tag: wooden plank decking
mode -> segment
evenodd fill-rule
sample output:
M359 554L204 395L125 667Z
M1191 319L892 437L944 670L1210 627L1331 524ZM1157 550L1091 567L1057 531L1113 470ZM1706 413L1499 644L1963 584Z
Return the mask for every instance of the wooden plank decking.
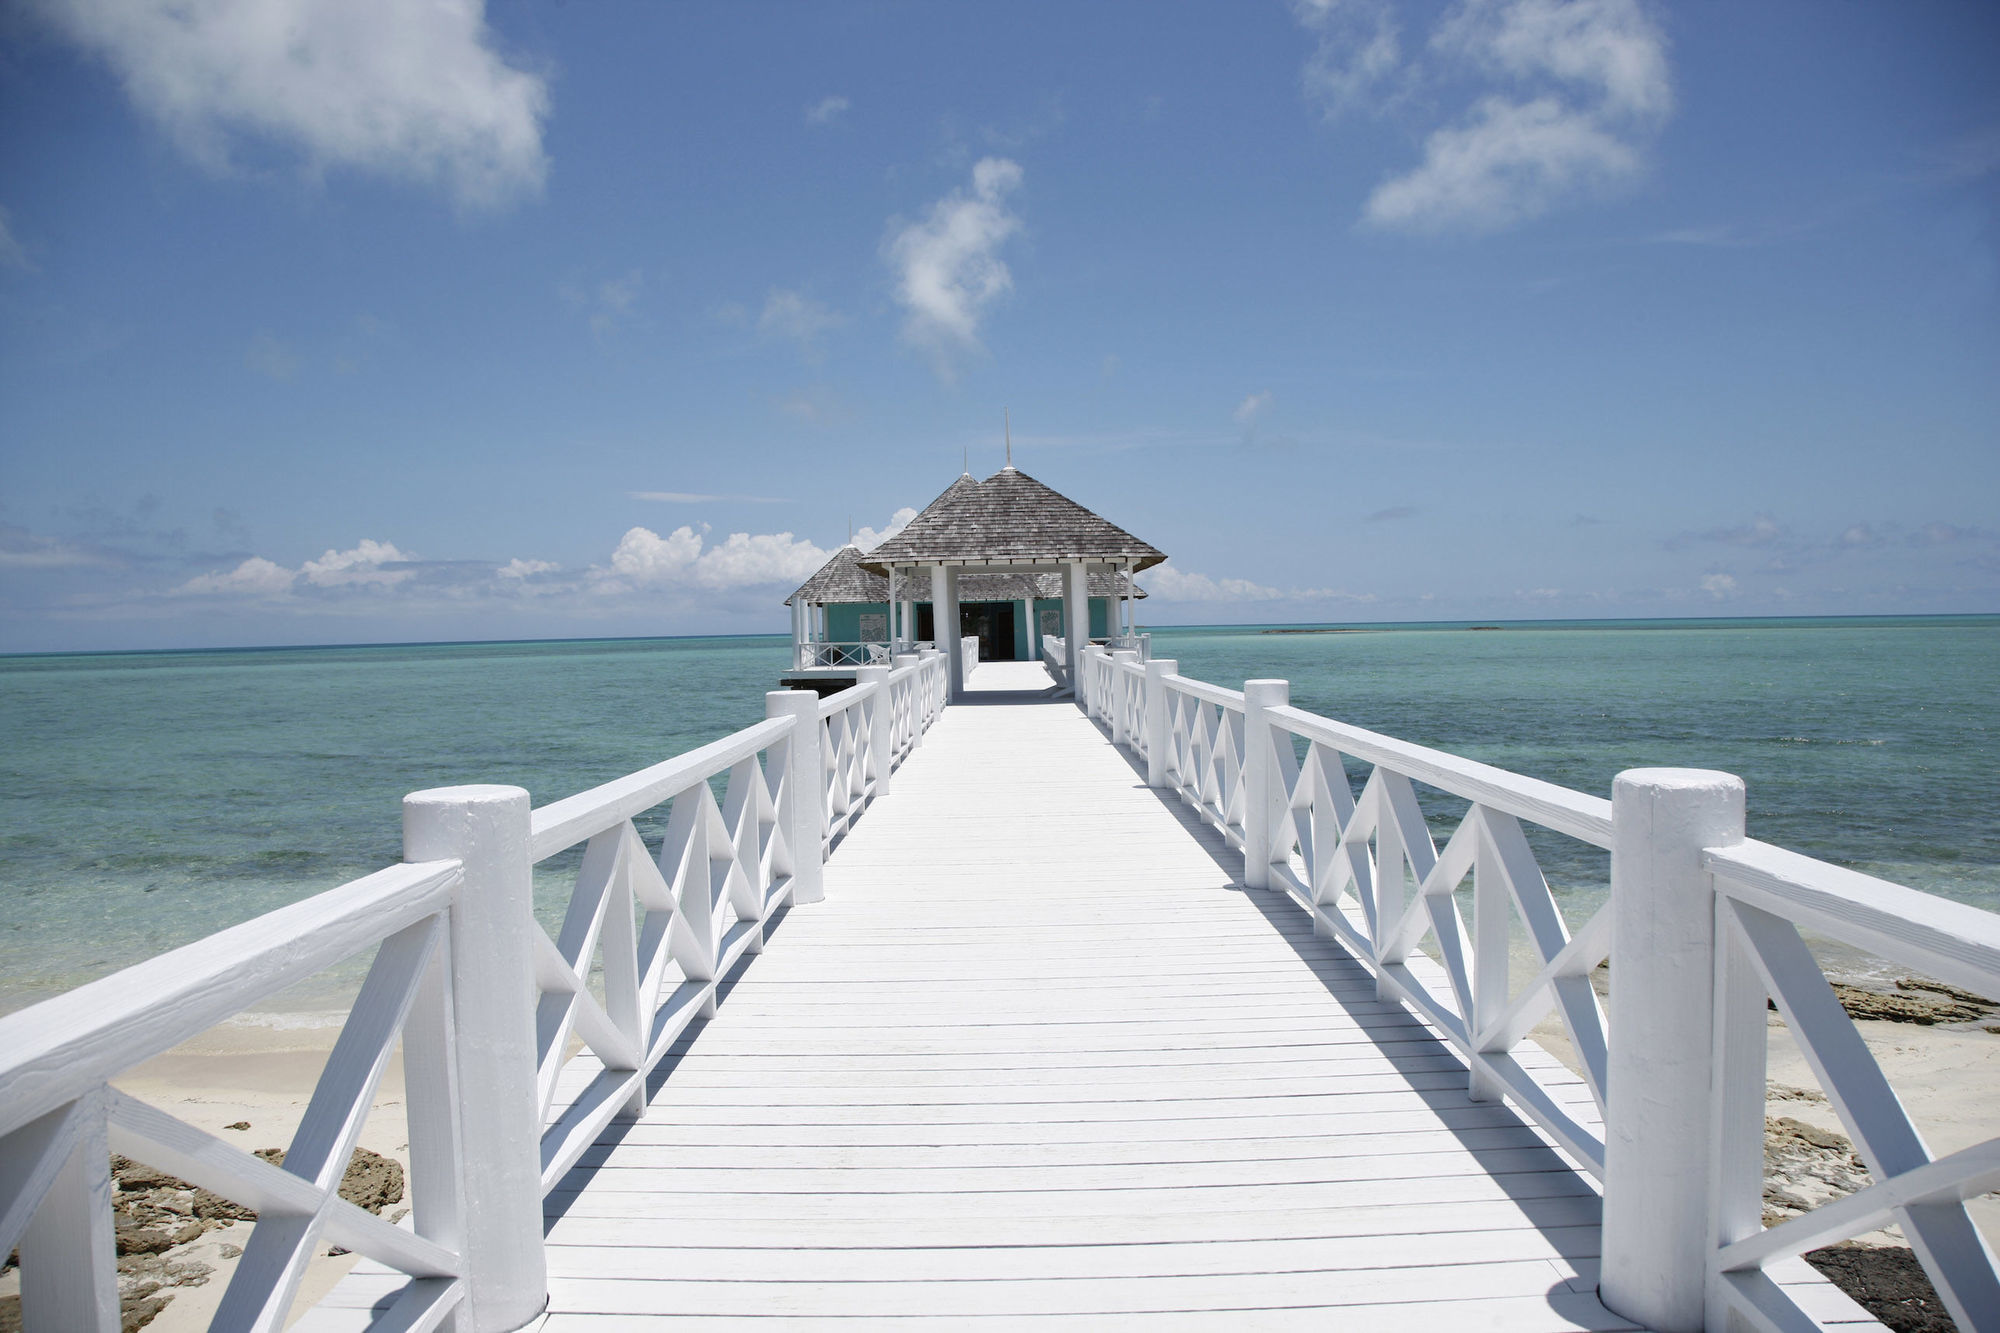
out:
M1456 1329L1625 1328L1593 1296L1599 1203L1594 1187L1505 1106L1468 1101L1462 1065L1405 1010L1376 1002L1367 974L1276 894L1247 893L1232 881L1231 858L1171 800L1162 800L1072 704L1013 704L951 707L826 866L826 902L791 911L668 1072L647 1115L596 1147L549 1201L550 1332L752 1319L859 1327L908 1320L970 1325ZM1563 1096L1580 1090L1549 1062Z

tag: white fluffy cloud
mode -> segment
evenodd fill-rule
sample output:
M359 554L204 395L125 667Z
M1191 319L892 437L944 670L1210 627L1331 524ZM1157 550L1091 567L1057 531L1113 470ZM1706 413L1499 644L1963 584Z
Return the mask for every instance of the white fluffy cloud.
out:
M308 585L326 588L363 585L385 587L405 582L414 577L414 570L395 567L406 565L415 558L389 543L364 539L355 547L346 551L328 549L319 559L303 562L298 575Z
M1414 171L1381 184L1366 205L1366 219L1379 226L1422 231L1498 229L1545 213L1556 201L1577 188L1611 183L1636 171L1638 158L1630 146L1584 116L1547 97L1522 104L1496 96L1482 101L1467 124L1438 130L1427 139L1424 163Z
M1142 588L1163 602L1234 603L1279 601L1312 603L1337 602L1365 604L1377 600L1373 594L1358 594L1335 588L1296 588L1282 589L1239 578L1215 578L1199 573L1181 571L1169 563L1154 568L1142 576Z
M933 356L942 375L950 378L952 354L979 348L978 326L986 311L1012 288L1012 274L997 252L1020 228L1022 220L1007 207L1006 198L1022 184L1022 168L1010 159L989 157L975 164L970 191L956 190L937 202L923 219L902 227L887 242L884 253L896 274L896 299L905 309L904 337Z
M865 526L856 530L853 539L856 546L863 551L869 551L900 532L916 517L918 512L915 508L906 506L895 511L888 523L880 530Z
M802 581L824 564L830 553L788 532L769 534L733 533L717 545L706 546L704 534L685 524L664 536L644 527L633 527L623 535L611 557L609 572L615 585L603 589L686 586L720 589Z
M1282 599L1285 595L1280 589L1237 578L1216 579L1203 574L1178 570L1169 563L1155 568L1143 576L1143 587L1151 596L1175 602L1262 601Z
M496 51L480 0L36 0L36 6L58 31L108 62L136 107L159 123L183 150L212 169L227 169L239 136L277 143L300 152L310 172L338 166L445 187L462 206L492 206L540 190L548 167L541 134L550 99L544 79L508 64Z
M1360 103L1394 74L1409 82L1468 75L1489 85L1459 119L1428 134L1421 164L1382 182L1366 202L1365 220L1380 228L1423 232L1495 230L1538 216L1571 198L1635 177L1644 166L1643 147L1672 111L1673 98L1665 38L1638 0L1460 0L1438 21L1427 43L1428 60L1403 61L1394 21L1380 0L1295 0L1294 13L1318 43L1306 69L1306 89L1332 115Z
M172 595L222 596L264 598L281 596L301 588L326 589L388 589L414 579L416 570L408 567L415 558L390 543L364 539L347 551L328 549L320 558L303 562L295 571L263 557L249 557L231 570L201 574L171 589Z
M231 570L204 574L188 580L172 590L174 595L268 597L283 595L292 589L296 573L262 557L250 557Z

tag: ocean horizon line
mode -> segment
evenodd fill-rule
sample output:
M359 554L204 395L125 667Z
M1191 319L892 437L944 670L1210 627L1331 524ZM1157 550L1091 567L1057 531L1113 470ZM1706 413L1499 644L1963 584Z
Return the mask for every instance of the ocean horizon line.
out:
M1162 630L1307 630L1352 631L1509 629L1674 628L1739 625L1744 626L1968 622L2000 619L2000 611L1981 612L1850 613L1846 614L1661 616L1657 617L1459 618L1432 620L1346 621L1217 621L1161 623L1141 627L1142 634ZM35 659L236 654L413 648L466 648L605 643L631 644L760 639L789 642L787 630L746 632L713 632L667 635L601 635L495 638L331 641L300 643L235 644L150 648L0 650L0 661Z

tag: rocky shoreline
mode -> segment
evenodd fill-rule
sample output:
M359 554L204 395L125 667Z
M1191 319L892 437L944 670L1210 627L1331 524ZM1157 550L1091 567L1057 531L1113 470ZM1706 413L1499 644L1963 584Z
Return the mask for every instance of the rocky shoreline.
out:
M116 1239L123 1333L145 1328L167 1307L177 1289L206 1286L216 1268L192 1252L209 1231L233 1231L240 1224L254 1224L256 1212L157 1169L115 1155L112 1159L114 1228ZM345 1200L378 1215L404 1198L404 1172L400 1163L364 1148L355 1149L338 1191ZM0 1333L20 1333L23 1324L19 1295L0 1296ZM248 1227L233 1240L222 1239L217 1252L223 1259L240 1256ZM283 1165L285 1150L265 1147L254 1154L276 1165ZM388 1219L399 1220L403 1210L395 1210ZM10 1255L6 1264L11 1270L16 1260Z

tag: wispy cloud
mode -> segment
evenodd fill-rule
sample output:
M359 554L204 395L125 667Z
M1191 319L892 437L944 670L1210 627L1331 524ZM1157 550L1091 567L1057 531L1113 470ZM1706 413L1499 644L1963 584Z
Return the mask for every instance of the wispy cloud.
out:
M34 271L35 267L27 252L12 230L11 214L4 206L0 206L0 266L30 272Z
M668 491L628 491L630 498L644 501L664 503L707 503L726 502L768 504L792 503L786 498L739 494L703 493Z
M295 378L300 365L300 358L293 350L269 331L260 331L252 337L245 351L245 364L251 369L276 381L289 382Z
M1292 0L1293 15L1316 39L1315 48L1305 67L1302 82L1306 94L1320 105L1326 118L1333 121L1351 109L1366 105L1372 93L1397 71L1402 62L1400 31L1390 6L1382 0Z
M1166 602L1216 603L1221 602L1293 602L1316 603L1334 602L1367 603L1376 600L1372 594L1358 594L1331 588L1297 588L1283 589L1246 579L1229 577L1217 578L1191 571L1183 571L1166 562L1142 575L1142 587L1152 596Z
M557 288L565 304L585 313L593 335L602 340L631 323L637 317L637 304L646 284L643 270L633 267L620 276L585 285L566 283Z
M805 122L810 125L822 126L837 122L851 107L850 99L841 95L829 95L807 106L804 113Z
M1419 511L1416 507L1404 505L1380 509L1369 514L1365 521L1372 523L1389 522L1408 519L1417 515Z
M1241 426L1248 427L1254 424L1272 405L1273 395L1268 391L1248 394L1234 409L1233 418Z
M34 0L33 6L53 28L109 64L135 106L161 126L185 153L211 170L229 171L245 138L297 151L308 174L347 168L443 187L463 207L493 207L541 190L548 167L541 133L550 102L544 78L508 64L497 54L481 0L418 4L387 0Z
M19 527L0 525L0 568L26 569L53 569L115 566L119 561L109 553L72 542L33 533Z
M768 337L780 337L796 341L808 360L816 360L820 353L820 339L827 333L843 324L846 320L839 312L796 291L781 289L771 289L757 323L758 331Z
M894 230L883 251L896 276L895 298L905 311L904 339L930 355L941 379L952 380L956 355L980 349L979 325L988 310L1013 288L1012 274L999 255L1000 247L1021 228L1021 219L1007 207L1007 198L1022 184L1022 167L1009 159L988 157L975 164L970 190L955 190L933 205L925 217Z
M1419 56L1406 60L1395 17L1381 0L1294 0L1294 14L1316 42L1304 74L1305 90L1331 120L1356 107L1378 111L1388 104L1432 106L1440 95L1407 97L1411 86L1444 88L1467 74L1487 84L1458 121L1431 130L1420 165L1381 182L1366 202L1363 221L1382 229L1416 232L1493 231L1542 215L1566 200L1628 180L1644 169L1643 147L1673 111L1665 38L1637 0L1460 0L1437 21ZM1378 91L1393 84L1396 91L1385 100Z

